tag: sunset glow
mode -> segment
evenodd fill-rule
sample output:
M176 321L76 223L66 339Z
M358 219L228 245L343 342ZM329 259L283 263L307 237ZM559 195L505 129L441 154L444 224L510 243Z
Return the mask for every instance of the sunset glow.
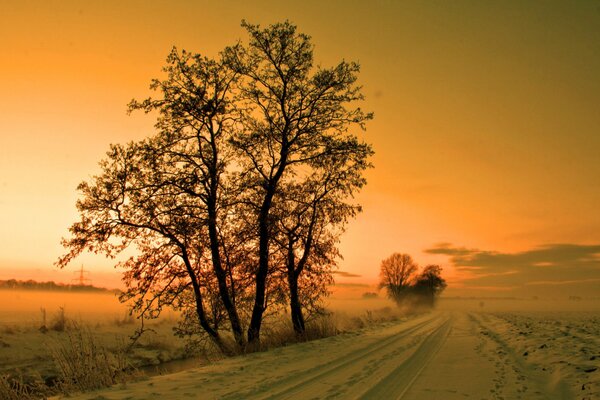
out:
M64 251L59 242L76 218L77 184L99 172L98 164L112 143L124 143L146 137L154 131L153 115L125 114L128 101L148 97L150 80L161 75L161 69L172 46L212 56L244 36L241 19L264 26L288 19L313 38L316 65L330 66L342 59L361 63L360 81L367 99L360 107L376 114L361 137L374 147L373 168L366 173L368 183L357 198L364 210L349 226L342 240L340 270L359 276L337 276L338 282L376 284L381 260L395 252L410 253L419 264L439 263L449 284L447 295L598 295L600 287L600 7L597 2L359 2L333 1L276 2L149 2L17 1L0 3L0 41L3 50L0 61L0 277L70 282L82 263L97 286L120 287L120 271L113 270L114 261L95 255L80 256L68 270L58 270L53 264Z

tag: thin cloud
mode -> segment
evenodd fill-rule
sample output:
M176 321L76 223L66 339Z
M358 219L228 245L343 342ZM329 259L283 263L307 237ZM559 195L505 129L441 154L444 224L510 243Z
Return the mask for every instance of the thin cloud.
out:
M600 282L600 278L596 279L584 279L580 280L558 281L542 281L528 282L524 284L526 285L568 285L572 284L589 283Z
M342 277L348 278L352 278L361 277L361 275L356 274L347 272L345 271L333 271L333 273L338 275Z
M448 243L440 243L424 252L431 254L444 255L448 256L455 269L464 277L464 286L469 288L498 286L511 287L540 286L597 285L600 280L600 245L556 244L543 245L526 251L511 253L467 248L454 246Z
M336 282L335 285L335 286L339 287L352 288L369 288L370 286L370 285L362 283L340 283Z

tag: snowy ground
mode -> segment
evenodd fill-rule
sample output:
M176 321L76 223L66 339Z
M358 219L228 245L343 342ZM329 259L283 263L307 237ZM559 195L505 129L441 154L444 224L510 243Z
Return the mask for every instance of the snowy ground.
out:
M596 300L571 301L546 299L454 299L442 299L436 312L382 324L369 324L363 329L317 341L284 347L265 352L227 359L188 369L198 364L192 359L161 364L161 370L184 371L168 375L156 376L107 389L73 396L79 399L175 399L186 398L209 399L309 399L313 398L432 399L600 399L600 303ZM73 294L57 296L46 293L1 292L0 299L5 307L0 309L0 371L43 372L53 366L48 350L50 344L64 336L65 332L40 333L41 315L40 308L46 309L49 325L61 307L65 309L67 316L90 326L101 344L109 345L119 337L127 337L136 325L123 320L124 307L113 296ZM141 361L152 364L177 359L181 346L169 330L174 321L157 324L157 333L146 337L136 352ZM336 324L344 330L344 323L361 314L363 321L370 310L395 309L385 298L363 299L360 292L330 298L328 306L338 316Z
M119 303L115 295L111 293L98 293L19 291L0 290L0 375L21 376L26 383L39 377L43 379L57 375L58 371L52 356L53 352L68 341L70 327L74 323L93 334L96 344L112 351L129 343L129 338L139 326L139 321L128 317L126 306ZM176 315L168 312L161 320L147 322L146 327L151 328L137 343L130 355L130 362L136 366L155 365L165 361L177 360L185 356L183 341L173 335L172 329L176 321ZM65 324L64 329L58 330L52 327L60 320L62 314ZM49 331L40 331L42 325L46 325ZM46 317L44 322L42 310L45 310Z
M99 391L70 397L76 399L178 399L188 398L209 399L428 399L600 399L600 313L524 313L463 311L440 311L391 323L369 327L358 332L224 360L210 365L169 375L160 376Z

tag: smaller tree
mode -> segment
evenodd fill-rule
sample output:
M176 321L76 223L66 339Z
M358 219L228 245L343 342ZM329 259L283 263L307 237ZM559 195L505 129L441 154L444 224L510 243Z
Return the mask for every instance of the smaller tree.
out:
M447 287L447 283L441 276L442 268L438 265L432 264L426 266L420 274L416 278L413 286L415 294L426 304L432 306L434 305L436 297Z
M413 277L416 272L418 267L409 254L395 253L381 262L380 278L380 287L385 288L389 297L397 303L401 303L409 292L409 288Z
M388 258L382 261L380 273L380 288L385 288L387 292L388 297L398 304L413 306L426 306L433 307L436 298L447 286L446 282L441 276L442 269L439 265L431 264L424 267L421 273L417 274L418 267L409 254L395 253Z

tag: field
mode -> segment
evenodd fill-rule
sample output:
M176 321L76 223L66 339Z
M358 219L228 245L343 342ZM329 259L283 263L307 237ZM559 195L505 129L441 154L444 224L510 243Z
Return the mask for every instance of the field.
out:
M38 381L52 382L60 372L56 362L56 354L80 342L92 341L100 350L116 354L130 347L125 360L130 367L152 372L152 367L168 362L181 359L186 355L183 341L173 335L172 329L176 321L176 314L167 311L161 319L145 323L147 330L134 345L130 338L140 326L139 321L128 315L126 306L120 303L114 293L81 293L0 290L0 341L0 376L18 377L26 383Z
M128 357L137 367L138 374L110 388L70 395L77 399L101 399L202 398L211 399L310 398L500 399L600 399L600 305L598 301L469 299L442 299L435 311L408 316L396 311L386 299L363 299L358 291L338 291L327 304L334 312L330 320L333 336L323 339L273 348L268 351L225 359L195 358L184 360L183 342L170 333L177 315L171 314L149 326L155 331L144 335ZM69 330L52 330L51 325L61 318L61 306L67 319L90 328L96 341L107 348L117 351L136 328L136 322L125 317L125 308L110 294L67 294L1 291L1 304L11 305L0 313L0 372L4 374L41 375L46 379L57 372L51 351L67 341ZM46 308L48 331L41 333L42 315L40 308ZM162 369L152 369L149 365L160 365Z

